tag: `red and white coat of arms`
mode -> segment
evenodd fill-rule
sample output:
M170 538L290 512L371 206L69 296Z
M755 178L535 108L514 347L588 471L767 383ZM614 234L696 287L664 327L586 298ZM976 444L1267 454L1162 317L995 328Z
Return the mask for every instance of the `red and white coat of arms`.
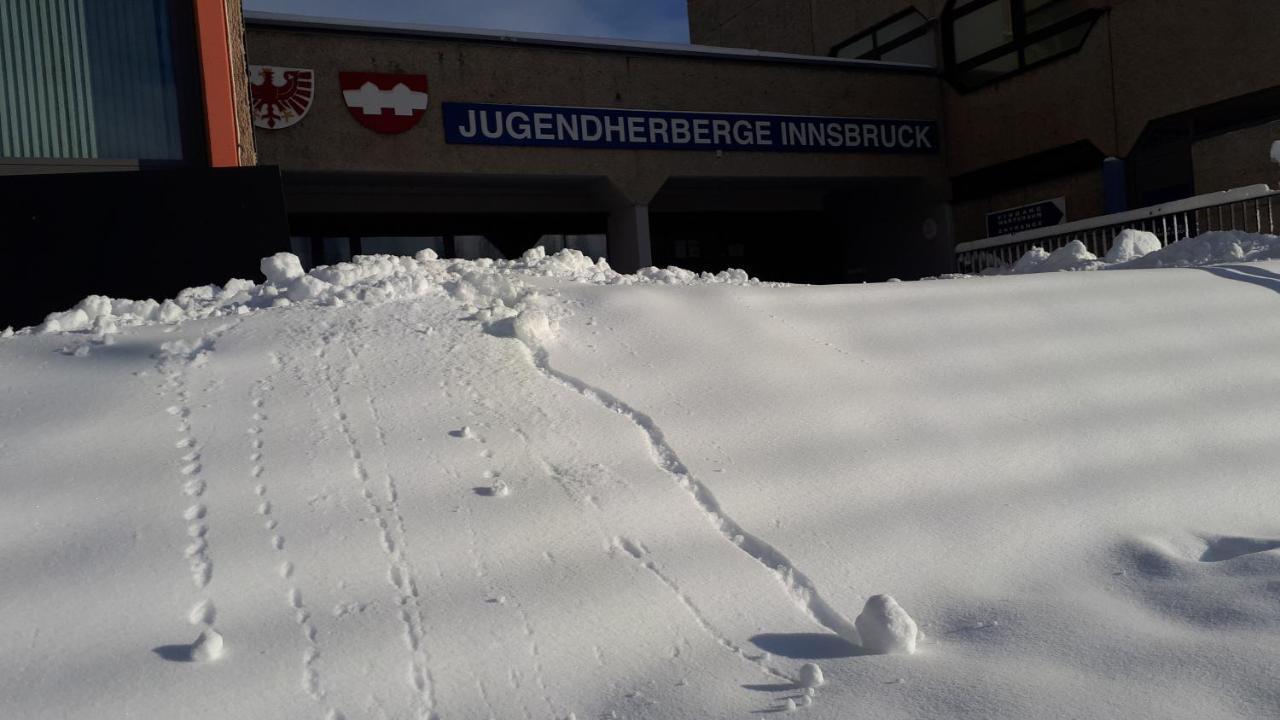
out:
M311 106L314 93L314 71L307 69L254 65L249 66L253 122L256 127L275 130L292 126L305 117Z
M380 133L391 134L403 133L416 125L425 114L429 100L427 77L422 75L357 72L339 72L339 81L345 103L355 119L366 127Z

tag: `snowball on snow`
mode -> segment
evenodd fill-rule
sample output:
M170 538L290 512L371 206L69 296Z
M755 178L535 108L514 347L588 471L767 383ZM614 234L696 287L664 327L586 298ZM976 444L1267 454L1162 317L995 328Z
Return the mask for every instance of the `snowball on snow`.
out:
M816 663L806 663L801 668L799 682L803 687L810 688L820 687L826 683L821 669Z
M281 252L269 257L263 258L260 264L261 271L270 283L279 286L287 286L305 274L299 259L296 255L286 252Z
M211 628L206 628L194 642L191 647L191 658L198 662L209 662L217 660L222 657L224 650L224 645L222 636Z
M521 258L525 263L530 264L543 260L546 256L546 249L541 246L534 246L523 253Z
M1107 263L1127 262L1142 257L1150 253L1158 251L1163 247L1159 238L1154 233L1130 229L1126 229L1116 236L1110 249L1104 258Z
M436 260L438 259L438 254L432 249L429 248L418 251L413 257L419 262L426 262Z
M516 337L522 341L532 349L538 349L553 338L550 321L546 314L540 310L534 309L528 309L521 312L514 320L514 330Z
M868 600L862 612L854 622L862 641L862 648L870 652L880 654L911 654L915 652L918 638L917 624L890 595L875 595Z

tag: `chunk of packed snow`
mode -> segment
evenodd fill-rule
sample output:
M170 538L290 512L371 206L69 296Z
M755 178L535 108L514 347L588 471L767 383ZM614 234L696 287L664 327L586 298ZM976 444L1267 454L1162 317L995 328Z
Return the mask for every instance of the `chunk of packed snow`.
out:
M1037 270L1050 256L1049 252L1040 247L1033 247L1020 258L1015 264L1012 269L1012 273L1017 274L1023 274L1037 272Z
M825 680L821 668L815 663L805 663L800 669L799 683L802 687L813 689L821 686L825 684Z
M1065 246L1051 253L1039 267L1038 271L1045 272L1090 269L1097 260L1097 256L1090 252L1080 240L1073 240Z
M875 595L868 600L862 612L854 622L861 638L863 649L876 654L913 654L916 650L918 635L918 628L916 623L892 597L887 595Z
M192 644L191 649L191 659L198 662L211 662L220 659L224 653L224 642L222 636L212 628L205 628Z
M1104 259L1108 263L1128 262L1163 249L1160 239L1154 233L1131 229L1126 229L1117 235Z
M292 253L282 252L263 259L260 264L260 270L271 284L281 287L285 287L305 275L299 258Z

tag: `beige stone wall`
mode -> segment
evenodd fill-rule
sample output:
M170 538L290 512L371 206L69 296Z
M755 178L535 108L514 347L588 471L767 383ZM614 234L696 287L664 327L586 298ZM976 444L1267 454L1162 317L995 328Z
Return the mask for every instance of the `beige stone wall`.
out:
M232 78L232 89L235 101L237 118L237 131L240 165L251 166L257 164L257 158L248 87L248 77L245 46L245 32L241 0L226 0L226 11L228 27L228 44L231 56Z
M1280 84L1280 3L1273 0L1177 0L1128 0L1115 4L1111 11L1117 109L1117 131L1121 153L1127 153L1137 140L1148 121Z
M1280 84L1280 47L1275 30L1280 27L1280 3L1273 0L1083 0L1082 5L1107 9L1079 53L970 93L947 89L945 104L950 137L949 173L958 175L1080 140L1090 141L1107 155L1128 155L1149 121ZM932 18L941 14L943 0L689 0L693 42L825 54L834 45L912 5ZM808 23L809 35L800 27Z
M1280 167L1270 159L1271 144L1280 140L1280 120L1210 138L1194 143L1192 150L1196 189L1197 193L1216 192L1256 184L1267 184L1274 188L1280 188Z
M1108 19L1104 16L1096 25L1078 53L975 91L961 93L947 83L945 93L945 112L948 130L948 169L953 176L959 175L1082 140L1089 140L1106 155L1118 155L1110 59L1112 51L1108 30Z
M1220 0L1127 0L1109 3L1111 9L1099 21L1079 53L968 94L948 89L946 114L950 131L949 169L953 176L1079 140L1089 140L1106 155L1126 156L1152 120L1280 84L1280 42L1275 41L1275 28L1280 26L1280 4L1271 0L1239 0L1226 13Z
M251 63L313 68L316 73L316 93L310 114L295 126L281 130L257 130L259 162L305 171L606 177L636 202L645 202L670 177L918 177L943 178L942 156L894 156L863 154L809 154L600 150L449 145L445 143L440 104L448 101L725 112L936 119L938 115L938 80L930 76L803 65L661 56L581 49L501 45L479 42L423 38L374 38L362 35L250 27L247 39ZM431 105L421 124L401 135L379 135L353 120L341 98L337 75L342 70L426 73L430 85Z
M720 2L718 19L714 19L697 37L693 37L693 26L691 21L691 41L695 43L801 54L826 54L815 51L812 18L813 9L810 0L759 0L754 3L744 3L740 6L729 2Z
M954 204L955 237L958 243L980 239L987 237L986 218L987 213L998 212L1060 197L1066 198L1067 222L1095 217L1104 213L1103 181L1100 168L1098 172L1088 172L1054 179L1047 182L1032 184L977 200Z
M943 0L863 0L859 2L849 2L841 0L811 0L813 7L813 28L814 44L817 54L827 54L836 45L869 28L874 26L903 11L913 7L929 19L937 19L943 5Z
M945 0L688 0L691 41L695 43L730 47L751 48L806 54L827 55L832 47L906 9L914 7L930 18L936 18Z

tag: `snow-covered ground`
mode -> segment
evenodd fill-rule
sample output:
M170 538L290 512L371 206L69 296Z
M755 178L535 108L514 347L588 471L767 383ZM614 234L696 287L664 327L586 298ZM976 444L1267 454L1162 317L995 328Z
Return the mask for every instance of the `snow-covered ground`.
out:
M569 252L547 259L534 252L515 264L377 258L303 275L285 256L263 263L270 281L196 289L165 305L94 300L0 344L0 718L753 718L784 711L815 718L1277 718L1280 706L1280 263L832 287L766 287L737 273L705 278L664 270L624 278Z

